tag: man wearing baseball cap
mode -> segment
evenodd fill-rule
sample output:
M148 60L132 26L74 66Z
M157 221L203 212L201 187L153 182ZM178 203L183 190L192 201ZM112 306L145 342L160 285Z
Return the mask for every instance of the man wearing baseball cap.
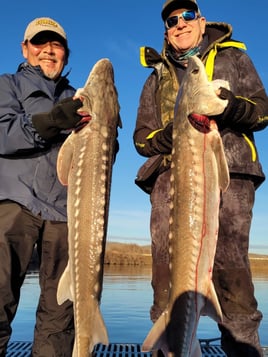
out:
M5 356L8 342L11 336L11 324L18 308L20 292L34 248L37 244L40 264L40 296L36 313L36 320L32 353L32 357L72 356L74 336L73 311L72 303L68 301L61 305L57 304L56 295L59 279L66 266L68 259L67 226L67 190L57 179L56 162L59 149L71 130L78 125L81 120L90 119L88 115L84 117L76 112L82 105L80 98L73 99L76 90L69 84L68 79L62 73L68 61L69 51L66 33L60 24L52 18L36 18L27 26L21 46L25 60L14 74L4 74L0 76L0 225L0 287L0 357Z
M195 11L198 12L198 6L195 0L169 0L164 3L161 14L162 18L162 19L164 22L167 18L173 11L178 9L178 5L180 9L181 8L190 9Z
M29 41L31 40L38 34L45 31L53 32L54 34L58 34L62 39L63 41L67 43L67 39L66 34L64 30L60 24L54 20L50 18L37 18L28 24L28 25L25 31L24 37L24 41L28 40Z
M220 205L218 241L213 273L213 281L223 313L223 320L219 325L222 347L228 357L259 357L263 355L259 339L258 330L262 317L255 298L248 256L249 236L255 192L265 179L254 142L254 132L267 126L268 110L267 96L262 82L245 50L245 45L232 39L232 26L222 22L206 22L195 0L168 0L163 4L161 15L164 26L164 44L161 54L149 47L142 47L141 52L141 62L145 66L153 69L144 85L141 95L134 134L134 144L138 153L149 158L139 171L136 180L137 185L149 194L152 207L150 224L152 245L152 257L153 265L152 272L153 304L150 311L152 321L156 322L168 303L169 289L169 234L170 194L170 170L174 109L179 88L187 67L188 57L196 55L203 61L209 80L223 80L229 82L230 90L221 87L217 92L220 98L229 100L223 114L213 118L217 123L222 139L228 162L230 177L230 184L227 191L222 194ZM201 349L194 354L201 357Z

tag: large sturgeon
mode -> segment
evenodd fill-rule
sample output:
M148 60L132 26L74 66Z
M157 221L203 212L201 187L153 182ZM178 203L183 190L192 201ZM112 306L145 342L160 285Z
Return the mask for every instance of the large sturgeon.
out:
M108 217L112 171L115 153L115 144L117 133L117 127L121 125L117 92L114 82L114 74L111 62L107 59L101 59L93 67L83 88L78 89L75 96L83 98L83 107L78 110L90 112L92 120L80 130L72 132L61 147L58 157L57 166L57 171L60 182L67 187L68 242L69 246L69 259L68 264L59 282L57 296L58 303L62 304L67 299L73 301L75 329L75 342L72 357L87 357L91 355L95 344L99 343L108 344L108 337L107 330L100 311L100 306L103 278L103 269Z
M220 197L220 191L227 189L229 182L229 174L221 139L215 122L209 122L207 116L222 114L227 104L227 100L221 100L215 93L213 84L209 82L202 62L196 57L191 57L178 96L175 111L173 129L173 144L171 170L171 206L169 242L170 246L170 266L171 276L169 301L166 309L153 326L143 343L143 351L161 349L165 355L178 357L201 356L201 351L196 335L200 315L207 315L219 322L222 317L221 311L212 280L212 273L218 233L218 217Z

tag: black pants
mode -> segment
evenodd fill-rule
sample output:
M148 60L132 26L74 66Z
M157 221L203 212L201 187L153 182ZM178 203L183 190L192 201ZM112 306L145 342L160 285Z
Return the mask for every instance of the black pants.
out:
M223 314L223 322L219 327L221 332L222 346L228 357L259 357L263 355L260 346L258 332L259 325L262 318L261 312L257 310L257 304L254 294L254 290L250 268L248 255L249 237L255 193L253 181L241 178L242 179L232 179L228 190L223 194L220 208L218 241L213 274L213 280ZM169 279L169 265L168 242L170 201L169 190L170 171L166 171L158 177L151 196L152 207L151 219L152 259L153 263L152 272L152 283L154 299L151 309L151 319L154 323L165 308L168 301Z
M35 243L39 244L40 260L40 272L39 276L40 288L40 296L36 314L36 321L32 353L32 357L68 357L72 355L74 336L74 328L72 303L68 301L59 306L56 300L57 285L60 277L67 263L68 257L67 224L63 222L45 221L38 216L33 215L30 211L14 202L1 200L0 205L0 357L5 356L6 348L12 332L11 325L16 313L20 297L20 292L32 254Z
M219 232L213 274L213 280L217 294L223 313L223 323L219 326L221 333L222 347L228 357L258 357L264 355L260 348L258 332L259 325L262 318L261 312L257 310L257 302L254 296L254 289L248 255L250 229L252 218L252 209L254 204L255 194L255 190L253 182L248 179L231 178L229 189L223 195L219 216Z

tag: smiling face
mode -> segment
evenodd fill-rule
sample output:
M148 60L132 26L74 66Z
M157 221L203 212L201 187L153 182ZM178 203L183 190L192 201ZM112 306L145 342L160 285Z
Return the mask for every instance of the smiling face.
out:
M24 57L28 63L34 66L40 66L45 76L51 79L55 80L60 76L67 61L66 49L62 41L58 35L52 32L41 32L28 42L28 40L22 43L22 52Z
M165 37L167 41L173 48L179 52L183 52L187 51L192 48L196 47L202 40L202 36L205 31L206 21L204 17L198 16L194 19L189 21L183 19L182 14L189 9L178 9L169 14L168 18L175 17L179 17L176 25L169 28L166 28Z

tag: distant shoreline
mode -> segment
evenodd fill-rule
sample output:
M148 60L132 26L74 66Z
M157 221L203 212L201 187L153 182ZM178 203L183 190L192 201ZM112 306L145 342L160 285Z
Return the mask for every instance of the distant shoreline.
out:
M105 259L104 264L111 265L123 265L146 266L151 265L152 261L151 256L151 246L149 245L144 246L137 244L131 243L107 242L106 246ZM250 263L251 265L252 273L260 272L268 276L268 255L254 254L249 254ZM35 251L30 265L29 270L34 270L38 268L38 257L36 251Z

